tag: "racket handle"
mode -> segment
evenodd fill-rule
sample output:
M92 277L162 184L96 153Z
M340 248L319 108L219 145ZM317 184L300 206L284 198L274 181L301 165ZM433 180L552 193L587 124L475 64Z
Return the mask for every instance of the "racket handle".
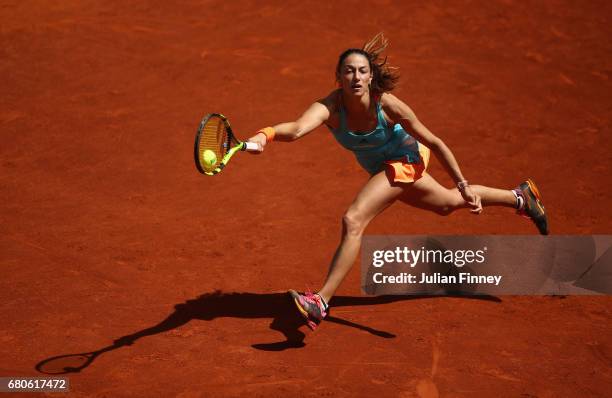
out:
M255 152L259 152L260 151L260 147L258 143L252 142L245 142L245 145L244 150L249 151Z

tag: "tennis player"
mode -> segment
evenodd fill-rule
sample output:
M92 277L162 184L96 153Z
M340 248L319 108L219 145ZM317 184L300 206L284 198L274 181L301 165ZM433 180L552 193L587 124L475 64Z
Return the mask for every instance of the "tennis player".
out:
M469 184L450 149L419 120L411 108L391 93L400 78L397 69L388 65L381 55L389 43L381 32L360 49L350 48L340 54L336 69L336 77L339 88L314 103L295 121L264 128L248 140L259 143L262 149L273 140L292 141L299 139L322 124L328 127L340 145L354 153L358 162L371 175L344 215L342 221L343 230L341 241L336 251L323 287L317 293L289 291L310 327L314 330L327 313L329 301L352 266L358 254L365 228L373 218L397 200L444 215L461 208L469 208L472 213L479 214L484 206L504 206L518 209L518 213L532 219L541 234L548 234L547 217L537 188L533 181L527 180L514 189L501 189ZM452 189L441 186L426 170L432 151L456 184Z

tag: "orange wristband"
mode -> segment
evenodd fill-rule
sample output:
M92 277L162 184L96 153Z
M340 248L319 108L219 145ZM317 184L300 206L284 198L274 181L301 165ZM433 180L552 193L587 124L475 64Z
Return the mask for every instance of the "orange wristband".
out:
M274 128L270 127L266 127L258 131L258 133L263 133L266 137L266 143L272 142L273 141L275 136L275 132Z

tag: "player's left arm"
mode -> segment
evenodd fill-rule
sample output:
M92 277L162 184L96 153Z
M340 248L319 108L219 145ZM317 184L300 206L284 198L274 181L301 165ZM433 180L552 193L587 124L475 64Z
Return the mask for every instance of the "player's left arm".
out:
M466 180L463 175L456 159L452 152L444 142L430 131L417 117L413 110L406 104L395 96L386 92L381 99L381 103L383 110L386 114L392 120L394 124L400 124L406 131L410 133L420 142L431 149L456 184ZM472 212L480 213L482 209L479 196L472 191L469 186L464 189L460 190L464 199L472 206Z

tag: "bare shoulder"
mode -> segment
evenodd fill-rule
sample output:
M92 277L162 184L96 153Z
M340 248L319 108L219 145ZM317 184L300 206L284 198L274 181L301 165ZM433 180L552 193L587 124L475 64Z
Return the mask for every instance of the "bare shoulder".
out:
M338 118L341 91L338 89L332 91L325 97L319 100L318 102L324 105L328 109L329 113L329 118L324 122L327 126L333 129L339 127L339 116Z
M394 95L389 93L383 93L381 97L381 106L383 110L393 121L398 122L402 119L411 119L415 118L415 115L411 108L404 102Z
M340 98L340 90L334 90L331 92L325 97L317 101L318 102L327 107L331 115L333 114L337 111Z

